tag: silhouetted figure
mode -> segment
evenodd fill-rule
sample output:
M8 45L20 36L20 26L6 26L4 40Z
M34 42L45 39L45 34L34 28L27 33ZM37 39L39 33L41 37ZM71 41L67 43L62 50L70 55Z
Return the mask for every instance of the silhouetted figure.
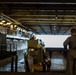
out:
M47 62L47 71L50 71L51 63L51 61L49 59Z
M70 34L71 32L71 36L70 36L64 41L63 46L64 44L64 49L67 50L67 66L68 70L67 68L68 74L66 75L74 75L73 72L73 67L74 59L76 59L76 29L74 27L72 30L71 28ZM74 63L74 65L75 65L75 64Z
M43 72L46 72L46 63L45 58L42 63L43 67Z
M29 66L28 59L27 55L25 55L25 60L26 72L30 72Z
M26 72L30 72L28 61L29 60L25 59L26 68Z
M52 53L52 51L49 51L49 55L51 59Z

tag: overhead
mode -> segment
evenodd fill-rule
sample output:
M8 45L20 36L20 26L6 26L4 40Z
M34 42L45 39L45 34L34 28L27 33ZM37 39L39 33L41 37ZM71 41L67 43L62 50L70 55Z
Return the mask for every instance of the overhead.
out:
M48 35L68 35L70 34L69 31L72 27L76 27L76 1L74 0L50 0L52 1L48 0L31 0L33 1L29 0L12 0L14 1L6 0L8 1L4 0L6 1L0 1L0 13L2 13L8 16L21 23L22 24L22 28L23 26L26 30L34 32L36 34L43 35L41 34Z

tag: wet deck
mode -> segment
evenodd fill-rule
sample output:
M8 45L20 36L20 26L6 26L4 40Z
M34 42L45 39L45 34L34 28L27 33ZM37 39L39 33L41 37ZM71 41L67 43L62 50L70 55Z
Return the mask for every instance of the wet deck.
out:
M63 55L64 54L62 54L58 52L53 52L51 59L51 65L50 72L44 72L46 73L41 72L27 73L24 68L24 60L22 58L22 61L18 62L18 72L10 72L9 73L9 69L8 67L6 71L8 71L8 72L0 72L0 75L5 75L6 74L7 75L11 75L9 74L14 75L20 75L23 74L23 75L27 74L25 75L29 74L27 75L32 74L36 74L37 75L38 74L45 75L49 74L47 75L66 75L66 60Z
M51 66L51 71L66 71L66 60L63 55L63 54L58 52L54 52L52 55L51 60L52 65Z
M54 71L58 72L62 72L66 71L66 60L63 55L64 54L62 54L58 52L54 52L52 53L51 62L51 66L50 71L53 72L53 71L56 72ZM19 64L18 68L18 72L25 72L24 65L24 61L21 61Z

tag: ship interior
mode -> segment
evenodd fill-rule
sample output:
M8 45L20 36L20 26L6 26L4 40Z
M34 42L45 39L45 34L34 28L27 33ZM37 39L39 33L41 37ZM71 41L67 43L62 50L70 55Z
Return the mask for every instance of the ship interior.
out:
M67 75L67 52L65 52L64 48L49 47L45 47L45 42L41 39L36 39L36 36L39 35L70 35L70 29L72 28L76 28L76 1L74 0L10 0L0 0L0 74L3 75L21 75L21 74L25 75L32 74L39 74L46 75L44 74L51 75ZM44 63L49 63L50 68L47 67L49 66L44 66L43 68L43 64L46 64ZM45 58L45 62L44 60Z

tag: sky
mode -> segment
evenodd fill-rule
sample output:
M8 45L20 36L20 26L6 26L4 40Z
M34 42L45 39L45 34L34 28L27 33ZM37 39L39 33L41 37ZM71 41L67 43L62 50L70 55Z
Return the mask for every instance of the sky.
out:
M45 47L53 47L56 48L54 47L59 48L63 48L63 43L66 39L68 36L71 36L69 35L36 35L36 39L40 39L45 43Z

